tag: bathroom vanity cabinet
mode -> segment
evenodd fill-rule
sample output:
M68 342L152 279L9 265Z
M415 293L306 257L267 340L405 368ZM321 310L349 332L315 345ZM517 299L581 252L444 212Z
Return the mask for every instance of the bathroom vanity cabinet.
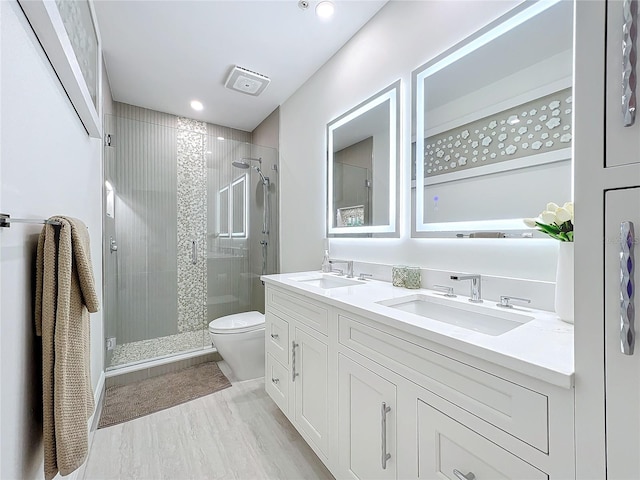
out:
M327 331L329 311L326 307L277 289L266 289L266 329L265 342L266 367L265 380L266 390L280 408L284 412L323 461L327 462L329 445L328 378L329 359Z
M516 479L575 478L572 376L564 381L560 375L550 382L520 372L529 370L524 364L511 369L435 342L418 330L404 329L401 323L389 321L341 299L349 297L317 295L265 277L267 281L266 296L266 390L337 479L472 479L512 478ZM366 289L369 285L352 288Z

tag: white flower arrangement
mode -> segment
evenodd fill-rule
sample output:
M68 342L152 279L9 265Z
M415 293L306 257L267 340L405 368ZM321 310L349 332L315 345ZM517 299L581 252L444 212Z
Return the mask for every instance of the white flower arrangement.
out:
M574 207L573 202L567 202L561 207L552 202L547 204L546 209L536 218L529 218L523 219L524 223L530 228L534 228L558 240L565 242L574 242Z

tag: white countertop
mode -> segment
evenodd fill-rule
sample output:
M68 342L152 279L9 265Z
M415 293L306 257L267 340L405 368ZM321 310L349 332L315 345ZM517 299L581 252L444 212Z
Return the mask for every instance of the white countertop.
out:
M419 294L443 299L443 293L425 289L408 289L394 286L387 282L368 280L359 285L325 289L304 283L298 280L321 277L321 272L300 272L262 276L263 281L346 310L409 333L538 379L565 388L571 388L574 384L574 326L558 319L555 313L515 306L507 311L531 315L534 319L501 335L493 336L382 305L376 302ZM481 307L501 314L507 309L495 306L495 300L486 299ZM467 297L459 296L446 301L460 306L469 305Z

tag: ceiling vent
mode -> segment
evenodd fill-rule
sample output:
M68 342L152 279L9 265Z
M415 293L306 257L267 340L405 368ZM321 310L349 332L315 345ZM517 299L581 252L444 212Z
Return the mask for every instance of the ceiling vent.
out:
M239 66L234 66L229 75L225 83L226 87L249 95L258 96L263 92L270 83L270 79L266 76L249 70Z

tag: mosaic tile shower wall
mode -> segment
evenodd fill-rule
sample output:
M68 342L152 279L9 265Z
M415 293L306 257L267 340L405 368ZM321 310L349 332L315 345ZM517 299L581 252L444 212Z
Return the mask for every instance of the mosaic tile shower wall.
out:
M206 322L207 274L206 216L207 195L206 144L207 124L178 116L177 147L177 234L178 316L177 322L179 333L202 329Z

